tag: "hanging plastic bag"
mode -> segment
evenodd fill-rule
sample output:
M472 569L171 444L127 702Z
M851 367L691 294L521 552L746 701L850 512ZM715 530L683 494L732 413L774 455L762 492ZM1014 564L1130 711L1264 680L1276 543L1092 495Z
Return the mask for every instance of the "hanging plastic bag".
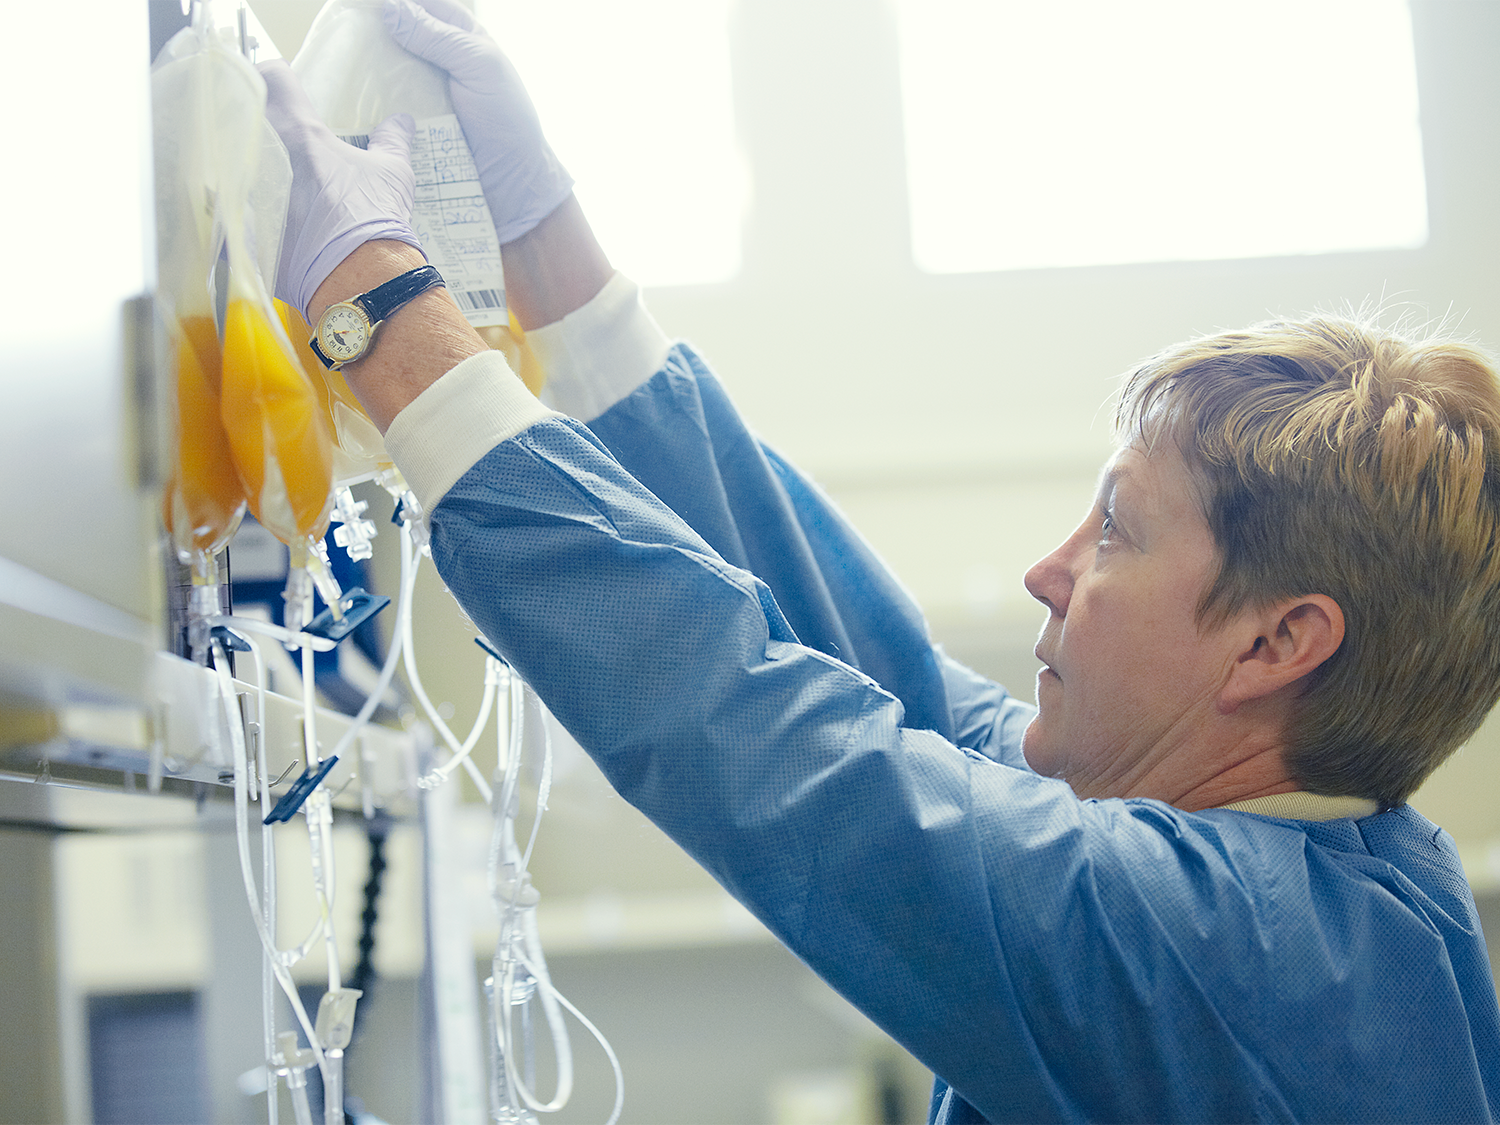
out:
M283 146L265 119L265 85L255 68L215 32L209 4L200 4L193 25L169 41L157 64L157 86L176 119L157 126L159 135L186 121L193 127L178 134L177 161L188 202L186 216L162 224L166 241L189 242L186 232L201 231L212 214L206 260L214 262L222 242L228 273L228 298L222 322L221 376L187 381L178 406L190 441L210 442L212 427L203 422L216 390L223 438L251 513L298 555L305 555L327 527L331 496L332 450L316 393L276 312L263 277L274 276L292 174ZM171 288L184 292L175 322L194 326L181 332L183 368L190 375L213 365L205 319L211 311L206 278L197 285L197 263ZM164 263L189 257L163 251Z
M412 225L431 263L442 273L447 289L469 321L491 347L500 350L534 393L540 390L544 374L505 303L499 243L470 150L455 116L444 71L399 47L384 27L382 0L331 0L321 9L291 65L325 123L351 143L361 144L375 125L394 113L408 113L417 121L411 156L417 186Z
M205 112L202 40L199 33L186 29L169 44L153 68L152 83L158 246L158 299L175 361L174 457L172 474L164 494L164 519L182 561L190 565L199 581L210 581L213 558L235 533L247 503L221 418L222 353L213 310L211 275L222 244L222 231L215 222L217 186L213 173L214 125Z
M251 512L297 555L326 530L332 483L332 452L315 390L281 324L263 278L263 269L274 269L290 181L287 156L264 118L265 88L261 77L244 58L205 37L201 45L201 90L206 112L215 125L211 175L217 187L216 202L225 240L228 269L228 298L224 316L221 416Z

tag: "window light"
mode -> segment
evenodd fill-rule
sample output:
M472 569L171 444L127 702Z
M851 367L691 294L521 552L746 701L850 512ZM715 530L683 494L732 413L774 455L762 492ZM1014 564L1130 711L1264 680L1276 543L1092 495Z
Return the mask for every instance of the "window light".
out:
M998 0L897 0L913 250L919 268L940 273L1155 261L1220 259L1421 246L1428 234L1411 22L1405 0L1150 0L1041 3Z
M729 0L546 0L542 3L478 0L476 14L520 71L539 113L549 142L577 181L576 193L613 264L644 286L725 281L737 273L748 179L735 137L730 82L728 32Z

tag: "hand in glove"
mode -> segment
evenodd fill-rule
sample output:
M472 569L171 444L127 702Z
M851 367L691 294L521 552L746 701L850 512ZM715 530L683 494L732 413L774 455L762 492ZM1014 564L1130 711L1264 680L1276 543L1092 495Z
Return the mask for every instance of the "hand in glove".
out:
M514 67L470 13L453 0L386 0L386 26L398 45L449 73L450 97L474 159L501 245L525 236L570 196L573 181L545 141L537 114Z
M408 154L415 124L409 115L394 115L372 130L367 152L341 141L320 119L289 66L279 59L259 67L268 87L267 118L288 149L293 174L285 233L274 294L299 310L305 318L315 292L328 275L359 246L373 240L394 240L421 248L410 226L415 184Z

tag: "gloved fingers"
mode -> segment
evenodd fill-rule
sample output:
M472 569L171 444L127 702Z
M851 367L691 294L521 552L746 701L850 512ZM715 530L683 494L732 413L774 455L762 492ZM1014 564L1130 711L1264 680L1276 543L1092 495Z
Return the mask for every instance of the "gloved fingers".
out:
M410 114L399 113L387 118L370 131L367 152L394 156L405 162L410 163L410 146L415 132L415 120Z
M267 86L267 118L286 146L293 173L280 260L275 285L275 294L306 314L319 285L346 256L367 240L392 239L420 245L410 226L415 181L408 154L415 124L408 114L391 117L372 130L369 152L344 143L324 124L288 64L278 61L260 67Z
M483 86L499 52L492 40L480 33L437 18L410 0L387 0L385 11L386 26L395 41L406 50L445 70L462 84Z
M289 64L283 58L259 64L258 69L265 81L267 89L266 115L273 128L288 143L308 137L322 131L334 136L321 119Z
M457 27L465 31L485 34L472 12L456 0L415 0L415 3L439 20Z
M279 58L258 64L256 68L267 84L269 100L285 103L295 107L299 96L302 103L302 108L310 109L310 104L288 62L284 59Z
M481 185L502 245L530 231L571 192L572 181L544 139L538 115L519 75L496 42L450 0L385 0L384 17L387 28L398 45L446 71L454 110L474 158Z

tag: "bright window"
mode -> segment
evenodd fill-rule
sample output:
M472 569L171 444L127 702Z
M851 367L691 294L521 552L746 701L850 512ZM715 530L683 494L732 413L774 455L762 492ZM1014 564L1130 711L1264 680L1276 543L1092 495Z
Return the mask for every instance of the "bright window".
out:
M728 32L729 0L542 0L477 0L476 13L520 71L539 113L549 142L577 181L576 192L612 263L644 286L727 281L738 271L749 179L735 139L730 80Z
M897 0L913 249L919 268L940 273L1137 262L1236 258L1421 246L1428 234L1411 21L1405 0L1075 0Z

